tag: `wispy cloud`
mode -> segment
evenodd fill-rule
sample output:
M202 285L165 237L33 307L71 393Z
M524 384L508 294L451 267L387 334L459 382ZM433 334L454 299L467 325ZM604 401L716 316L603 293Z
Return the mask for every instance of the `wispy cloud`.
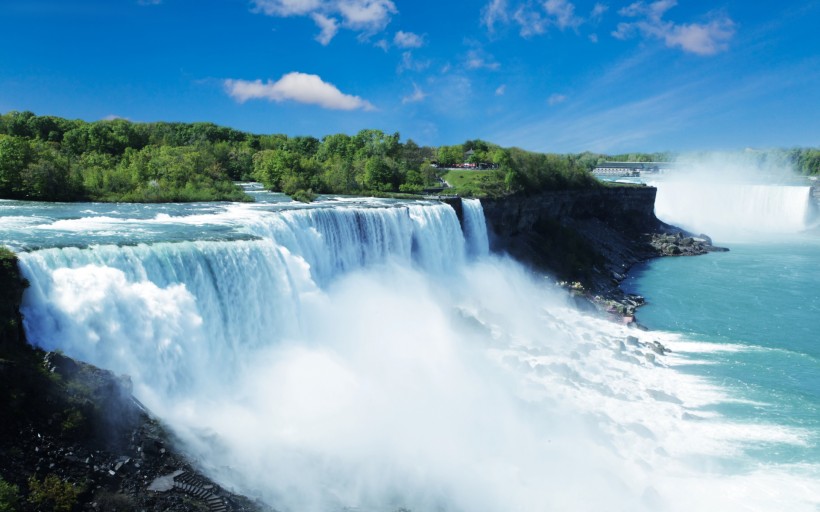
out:
M467 52L465 66L469 69L483 69L496 70L500 68L500 65L492 56L481 49L473 49Z
M576 6L571 0L544 0L537 2L528 1L520 2L510 5L508 0L491 0L481 10L481 22L491 34L496 30L497 26L513 22L519 26L519 34L523 37L528 37L545 33L551 26L562 31L568 29L576 30L589 20L576 14ZM596 3L589 18L597 23L608 8L604 4Z
M710 20L705 23L683 23L679 24L663 19L666 12L677 4L676 0L658 0L648 4L641 1L635 2L619 11L619 15L630 18L636 18L636 21L624 22L619 23L612 35L619 39L627 39L639 34L644 37L659 39L663 40L667 47L678 47L684 51L704 56L712 55L728 49L728 43L735 34L735 24L726 14L712 14Z
M413 103L417 103L422 101L428 96L414 81L413 86L414 89L412 93L402 98L402 104Z
M566 0L546 0L543 5L544 9L550 18L551 23L561 30L568 28L575 29L583 23L584 19L575 15L575 5Z
M820 80L820 58L807 59L796 65L786 64L763 71L756 69L744 73L726 66L724 58L701 60L693 64L686 81L682 82L675 77L622 89L624 78L640 73L659 58L668 58L661 49L645 48L640 53L618 62L603 70L583 89L576 90L557 108L531 106L531 114L518 118L513 129L507 126L487 135L489 139L503 145L516 145L532 150L570 152L591 151L614 153L633 151L681 150L794 144L795 133L783 135L782 130L760 131L750 126L758 126L771 116L765 105L772 102L779 106L785 97L802 96L812 98L818 95L807 86ZM749 130L737 124L739 115L748 120ZM761 105L759 112L747 109L749 104ZM716 137L716 131L734 132Z
M328 45L331 40L335 37L339 27L336 19L328 17L318 12L315 12L310 15L316 25L322 30L315 38L318 42L324 46Z
M399 31L394 35L393 44L400 48L421 48L424 44L424 37L410 32Z
M279 17L308 16L312 18L321 31L315 38L320 44L327 45L333 38L340 27L359 32L360 36L366 38L383 30L391 20L392 15L398 12L392 0L252 0L253 11L270 16Z
M551 115L548 111L540 115L540 119L524 122L515 130L500 134L500 144L509 142L534 150L586 151L607 152L618 151L626 147L639 146L650 137L654 137L665 132L677 130L700 111L700 106L684 104L682 100L686 92L683 88L665 91L656 95L603 108L601 104L596 104L581 110L571 110ZM544 140L549 140L552 147L544 147ZM584 101L580 98L576 103Z
M505 94L506 90L506 84L501 84L495 91L495 95L499 96L503 96Z
M238 79L230 79L224 80L223 84L228 94L238 102L243 103L249 100L262 99L277 102L292 101L305 104L317 105L323 108L337 110L375 110L374 106L369 102L359 97L342 93L335 85L322 80L319 76L297 72L292 72L282 76L279 80L274 82L269 80L264 83L260 80L249 81Z
M508 4L507 0L492 0L481 10L481 22L491 33L495 31L496 23L508 23L507 4Z
M137 4L145 6L155 5L159 5L161 4L163 0L137 0Z
M600 3L596 3L593 7L592 11L591 11L589 19L598 22L609 9L607 5Z
M554 106L563 103L567 100L567 96L562 94L556 93L552 93L547 100L548 106Z
M547 21L539 10L533 9L529 4L519 6L515 11L512 18L517 22L520 28L519 32L522 37L528 37L534 35L543 34L547 29Z
M402 59L397 70L400 74L405 71L422 72L431 66L431 60L416 60L414 57L412 52L408 50L402 53Z

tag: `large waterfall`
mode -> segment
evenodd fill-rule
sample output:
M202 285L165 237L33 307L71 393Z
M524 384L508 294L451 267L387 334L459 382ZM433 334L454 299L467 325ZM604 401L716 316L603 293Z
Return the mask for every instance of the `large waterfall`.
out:
M46 211L21 225L21 269L32 284L24 298L25 327L30 341L132 377L136 396L173 429L190 455L220 483L261 499L281 511L532 511L751 510L808 510L818 488L811 478L748 462L743 456L746 445L762 442L800 445L806 433L762 422L738 425L714 413L713 405L731 400L720 389L675 368L691 362L678 336L641 332L576 312L547 280L537 280L513 260L489 254L480 202L464 201L462 224L448 205L429 202L356 201L339 199L302 207L291 204L210 206L200 211L150 209L94 211L90 204L68 212ZM658 355L655 340L673 348L673 354Z

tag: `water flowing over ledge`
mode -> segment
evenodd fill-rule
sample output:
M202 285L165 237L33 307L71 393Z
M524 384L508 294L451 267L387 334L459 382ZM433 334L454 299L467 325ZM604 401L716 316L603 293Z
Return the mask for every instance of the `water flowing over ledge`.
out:
M710 406L730 400L721 389L674 369L687 358L677 355L678 338L662 333L641 333L576 312L562 295L538 282L514 260L489 254L480 202L464 201L461 225L454 210L443 204L387 204L371 203L277 209L243 205L192 216L149 217L162 226L202 233L204 224L220 225L247 237L47 248L21 253L21 269L32 284L23 301L30 341L132 377L136 395L179 435L185 447L215 479L262 499L280 510L514 510L604 510L615 504L626 510L747 509L750 502L772 510L788 495L789 510L808 510L817 496L816 468L756 467L743 458L745 446L758 443L805 444L806 432L764 424L734 424L710 412ZM701 467L718 467L715 461L732 461L727 470L704 472Z

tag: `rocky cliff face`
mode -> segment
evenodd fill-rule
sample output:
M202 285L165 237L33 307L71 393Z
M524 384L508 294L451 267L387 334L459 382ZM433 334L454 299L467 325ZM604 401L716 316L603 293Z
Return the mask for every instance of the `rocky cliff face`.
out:
M625 305L618 312L631 314L642 299L627 297L618 287L633 264L656 256L700 254L712 249L708 237L694 238L674 227L664 224L654 214L656 188L643 186L603 186L595 189L551 191L525 196L513 196L482 201L493 250L506 252L561 281L576 283L575 290L585 290L587 297L596 296Z

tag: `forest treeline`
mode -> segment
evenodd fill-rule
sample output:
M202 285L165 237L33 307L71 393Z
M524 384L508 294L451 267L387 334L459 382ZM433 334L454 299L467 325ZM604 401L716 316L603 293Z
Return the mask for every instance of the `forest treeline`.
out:
M515 148L504 148L478 139L461 144L437 147L421 146L410 140L401 142L399 134L365 129L354 135L336 134L319 139L310 136L256 135L208 123L137 123L119 119L90 122L14 111L0 115L0 198L71 201L76 200L150 202L250 199L233 182L255 180L272 189L306 200L317 193L364 194L417 193L438 187L441 169L469 164L485 169L469 188L456 191L464 195L495 196L521 192L599 186L589 171L609 156L591 153L568 155L534 153ZM793 157L808 174L820 174L820 153L816 150L797 150ZM658 159L662 154L619 155L635 161Z
M208 123L136 123L121 119L88 122L14 111L0 116L0 197L15 199L121 201L146 202L207 200L248 200L234 181L260 180L267 188L304 198L316 193L364 194L415 193L440 186L439 168L464 164L466 152L472 150L469 161L491 164L492 172L483 173L480 182L465 194L494 195L527 190L589 186L597 184L574 157L533 153L514 148L507 149L479 140L439 148L420 146L411 140L402 142L398 133L389 134L378 130L363 130L355 135L337 134L319 138L252 134Z

